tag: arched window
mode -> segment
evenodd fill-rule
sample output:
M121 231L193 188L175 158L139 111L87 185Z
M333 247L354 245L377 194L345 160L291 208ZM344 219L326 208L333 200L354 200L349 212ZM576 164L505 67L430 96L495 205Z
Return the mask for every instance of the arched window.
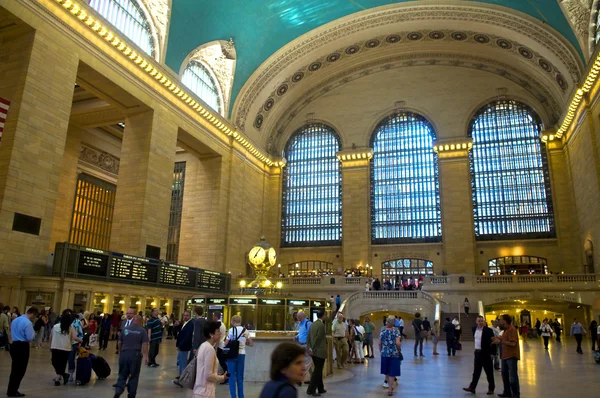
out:
M311 124L302 128L293 135L287 143L284 153L287 163L283 170L282 231L281 246L311 246L340 245L342 232L341 191L341 167L336 155L340 148L340 139L333 129L323 124Z
M382 262L382 275L383 279L388 279L392 285L395 289L401 282L403 276L407 277L430 276L434 275L434 269L433 262L425 259L411 258L401 258Z
M600 41L600 2L598 2L596 10L595 29L595 37L594 35L595 44L598 44Z
M156 49L155 42L152 35L150 24L136 0L90 0L88 4L108 21L145 52L155 58Z
M493 102L485 106L474 116L469 129L469 134L474 141L470 159L473 195L475 231L478 240L522 238L541 238L554 236L554 224L546 156L540 136L542 124L539 118L532 109L518 102L504 100Z
M372 243L376 244L387 243L431 242L441 241L441 220L437 156L432 147L434 132L428 120L417 114L404 112L390 116L380 123L372 135L371 142L374 152L371 167L371 197Z
M191 61L183 72L182 81L187 87L217 112L221 113L221 101L218 88L216 83L205 66L200 63L195 61Z
M496 275L507 275L514 274L512 275L548 274L547 259L533 256L507 256L492 259L488 261L489 275L493 276Z

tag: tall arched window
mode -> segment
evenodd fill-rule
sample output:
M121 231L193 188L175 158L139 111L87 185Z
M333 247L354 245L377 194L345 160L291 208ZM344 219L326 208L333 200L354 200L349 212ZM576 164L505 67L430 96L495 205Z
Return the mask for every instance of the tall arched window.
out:
M145 52L155 58L156 47L149 21L148 21L136 0L90 0L88 4Z
M191 61L183 72L182 81L187 87L217 112L221 113L221 100L218 88L216 83L205 66L196 61Z
M340 139L334 130L323 124L314 123L303 127L292 136L286 146L284 155L287 160L287 164L283 171L282 230L281 246L311 246L340 245L342 236L341 169L340 163L336 157L336 152L340 151Z
M372 135L371 142L374 152L371 167L371 197L372 243L376 244L391 243L430 242L441 241L441 219L437 155L432 148L432 142L435 137L434 131L428 120L417 114L405 112L392 115L379 124Z
M540 136L542 129L542 123L534 111L524 104L514 101L503 100L490 103L477 112L470 125L469 134L473 140L473 148L471 154L471 167L475 228L477 239L481 240L523 238L541 238L554 236L554 224L546 154Z

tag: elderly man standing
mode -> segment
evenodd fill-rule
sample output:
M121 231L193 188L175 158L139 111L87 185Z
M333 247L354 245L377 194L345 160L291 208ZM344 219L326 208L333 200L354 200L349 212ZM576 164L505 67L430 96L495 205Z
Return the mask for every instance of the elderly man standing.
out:
M348 330L347 326L344 321L343 313L337 312L337 317L334 321L332 327L332 333L336 350L337 364L338 369L344 368L349 355L348 334Z
M32 322L38 315L38 309L35 307L30 307L26 313L13 320L11 324L11 333L13 342L10 351L12 362L11 370L7 392L7 397L21 397L25 395L18 391L21 382L26 372L28 364L30 352L30 342L34 340L35 335Z
M323 383L323 370L327 355L326 328L324 323L325 315L325 310L319 310L317 314L317 319L310 327L307 337L307 344L308 354L311 356L314 363L314 369L311 375L311 379L307 391L307 395L318 396L326 392Z
M119 374L114 397L117 398L123 394L127 383L128 394L128 398L134 398L136 395L141 367L142 357L148 365L149 361L148 356L148 344L149 338L145 329L141 326L142 322L142 318L138 315L133 317L130 325L125 327L119 337L118 344L120 353L119 360Z
M303 312L298 312L297 317L299 323L298 332L296 339L298 343L307 349L307 339L310 327L311 327L312 323L306 318L306 314ZM310 374L312 374L313 362L310 356L307 351L305 363L305 367L309 376L310 381ZM305 380L305 384L309 384L309 382Z

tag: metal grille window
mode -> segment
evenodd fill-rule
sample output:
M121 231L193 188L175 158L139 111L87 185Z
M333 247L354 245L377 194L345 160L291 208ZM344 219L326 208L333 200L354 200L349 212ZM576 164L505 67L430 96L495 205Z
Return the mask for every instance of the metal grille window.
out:
M425 118L417 114L403 112L388 117L375 130L371 139L374 152L371 167L371 196L372 244L420 242L432 242L441 241L441 218L437 155L432 149L432 142L435 137L433 128Z
M542 274L548 274L547 259L533 256L507 256L489 260L488 264L489 270L489 275L506 275L511 274L515 275Z
M74 205L69 240L70 243L87 246L100 249L108 250L109 246L112 224L116 191L116 186L112 184L83 173L78 176L76 188Z
M340 139L333 129L323 124L310 124L296 132L287 143L285 153L287 164L283 171L282 230L282 246L311 246L340 245L342 237L341 166L335 154L340 150Z
M136 0L90 0L89 5L145 52L154 57L156 49L150 24Z
M474 117L470 127L469 133L473 140L473 147L470 157L475 228L475 232L478 240L525 238L545 238L554 236L554 226L548 170L545 147L540 138L542 123L533 110L521 103L503 100L493 102L483 107Z
M182 213L184 188L185 178L186 162L176 162L174 169L172 192L167 246L166 261L176 263L178 259Z
M182 79L183 84L185 85L193 92L211 107L218 112L221 113L221 99L217 85L205 66L200 63L195 61L191 61L183 72Z
M318 275L320 276L325 275L333 275L335 271L334 268L333 263L316 260L307 260L304 261L293 263L288 264L288 274L291 276L303 276L308 277Z

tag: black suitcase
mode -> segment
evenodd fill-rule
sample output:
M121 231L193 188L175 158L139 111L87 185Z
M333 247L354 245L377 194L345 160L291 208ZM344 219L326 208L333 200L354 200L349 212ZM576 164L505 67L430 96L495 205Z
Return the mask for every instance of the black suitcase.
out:
M101 380L105 379L109 377L111 373L111 367L103 357L94 355L90 355L92 367L95 374L96 374L97 378Z
M84 357L79 357L77 361L76 372L76 385L84 385L90 382L91 377L92 373L92 363L89 357L82 358Z

